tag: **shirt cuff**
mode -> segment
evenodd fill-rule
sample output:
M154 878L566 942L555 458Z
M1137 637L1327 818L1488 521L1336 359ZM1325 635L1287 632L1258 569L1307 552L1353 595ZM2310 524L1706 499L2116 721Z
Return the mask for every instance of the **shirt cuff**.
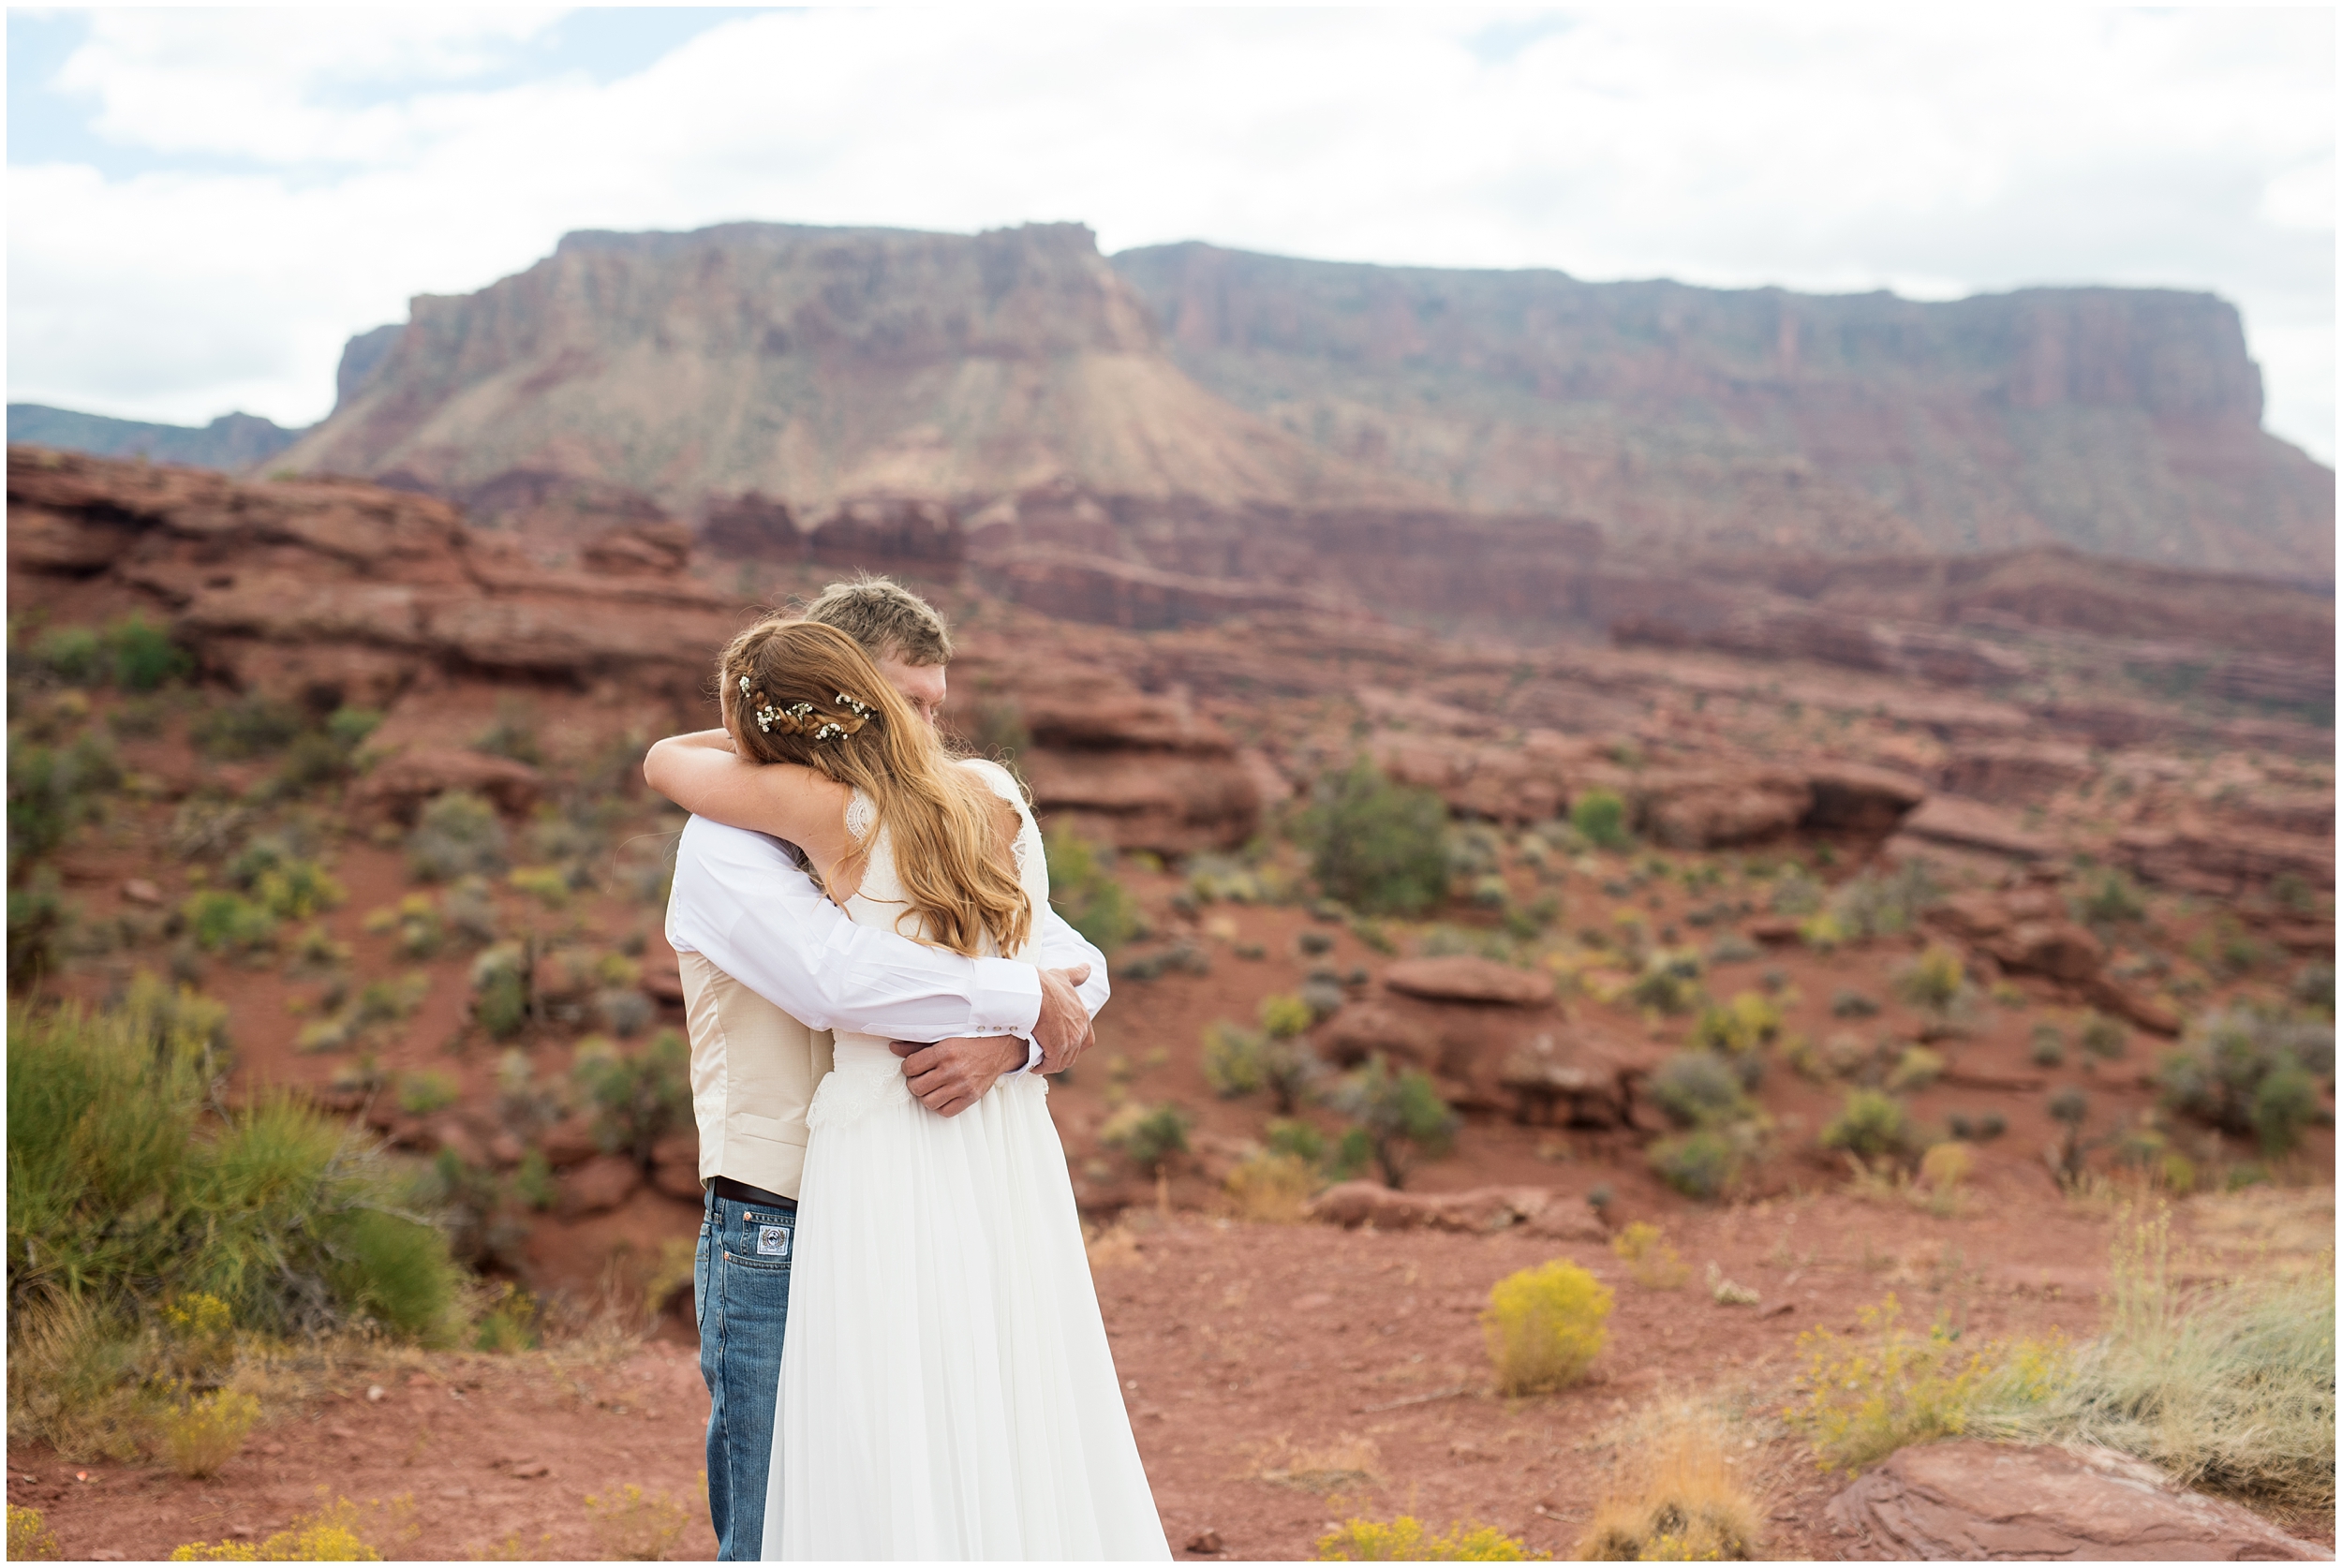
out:
M1030 1039L1040 1015L1042 995L1037 969L1027 963L1005 958L975 958L975 1032L1001 1032Z

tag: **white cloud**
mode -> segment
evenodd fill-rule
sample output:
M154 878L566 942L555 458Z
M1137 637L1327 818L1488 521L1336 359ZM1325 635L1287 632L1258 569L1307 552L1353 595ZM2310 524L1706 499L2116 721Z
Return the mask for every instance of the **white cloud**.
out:
M545 14L286 12L102 13L63 71L103 139L156 154L160 171L108 177L67 167L10 170L10 396L192 421L236 403L290 422L323 412L341 340L403 312L408 293L466 291L531 263L571 228L679 228L742 217L965 229L1045 218L1089 221L1107 248L1187 238L1306 256L1451 265L1557 266L1580 275L1948 295L2035 283L2112 282L2214 289L2240 304L2271 388L2270 425L2330 460L2333 433L2333 20L2327 11L1592 11L1541 32L1512 17L1430 10L997 11L962 9L744 13L615 81L512 67L552 24Z

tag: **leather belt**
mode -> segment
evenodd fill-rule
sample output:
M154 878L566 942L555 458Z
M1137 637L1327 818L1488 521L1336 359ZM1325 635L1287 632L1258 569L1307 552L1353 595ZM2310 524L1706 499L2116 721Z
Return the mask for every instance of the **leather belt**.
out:
M712 1179L711 1189L717 1196L727 1200L769 1207L784 1207L793 1210L796 1206L796 1201L719 1175Z

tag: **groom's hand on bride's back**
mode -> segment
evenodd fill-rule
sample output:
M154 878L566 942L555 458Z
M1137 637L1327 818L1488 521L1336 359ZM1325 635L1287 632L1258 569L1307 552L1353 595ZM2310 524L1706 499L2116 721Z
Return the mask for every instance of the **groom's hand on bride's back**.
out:
M892 1042L893 1052L904 1059L904 1072L913 1096L928 1108L945 1117L955 1116L981 1099L1001 1075L1023 1068L1029 1056L1025 1041L1015 1036L955 1037L929 1044L900 1041ZM1060 1072L1094 1043L1094 1028L1075 988L1089 978L1088 964L1039 971L1044 999L1032 1037L1043 1052L1040 1072Z
M1044 969L1038 970L1043 996L1040 1013L1031 1036L1043 1054L1038 1070L1045 1073L1061 1072L1095 1042L1094 1028L1089 1012L1076 990L1089 976L1089 966L1086 963L1057 969Z
M948 1118L976 1103L1001 1076L1024 1066L1029 1056L1025 1041L1015 1036L955 1037L929 1044L900 1041L892 1042L892 1048L903 1060L903 1070L912 1095L930 1110Z

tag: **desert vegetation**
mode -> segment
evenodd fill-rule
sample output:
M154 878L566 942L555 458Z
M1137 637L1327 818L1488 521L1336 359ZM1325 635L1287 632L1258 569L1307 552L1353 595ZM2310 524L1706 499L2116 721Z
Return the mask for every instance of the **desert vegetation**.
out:
M1987 767L1894 687L1723 661L1690 684L1658 658L1597 650L1477 663L1435 639L1255 627L1243 654L1282 661L1276 689L1238 681L1220 630L1082 631L1066 658L1105 692L1025 690L981 642L999 605L971 587L972 689L1040 803L1057 907L1114 960L1099 1046L1049 1091L1142 1446L1211 1516L1174 1524L1175 1550L1216 1529L1230 1554L1484 1558L1816 1553L1827 1495L1915 1441L2097 1441L2301 1524L2332 1427L2315 1345L2332 1299L2242 1253L2152 1271L2139 1217L2169 1204L2172 1250L2225 1215L2328 1192L2334 1083L2330 881L2270 847L2178 850L2154 836L2254 808L2308 816L2331 767L2284 751L2109 745L2075 762L2089 777L1946 831L2005 836L2005 853L1914 831L1909 801ZM678 977L659 928L675 819L634 787L642 734L703 721L686 682L621 672L590 688L432 665L432 689L228 677L223 650L128 602L10 629L10 1417L27 1555L111 1528L77 1470L245 1497L263 1476L330 1480L334 1500L495 1474L447 1418L553 1391L563 1441L688 1419L696 1151ZM497 1452L557 1505L421 1539L449 1554L653 1556L694 1550L693 1441L666 1431L655 1460ZM404 1550L381 1518L304 1509L154 1523L142 1549L259 1553L341 1521L367 1550ZM1054 658L1051 625L1018 619L1018 636Z

